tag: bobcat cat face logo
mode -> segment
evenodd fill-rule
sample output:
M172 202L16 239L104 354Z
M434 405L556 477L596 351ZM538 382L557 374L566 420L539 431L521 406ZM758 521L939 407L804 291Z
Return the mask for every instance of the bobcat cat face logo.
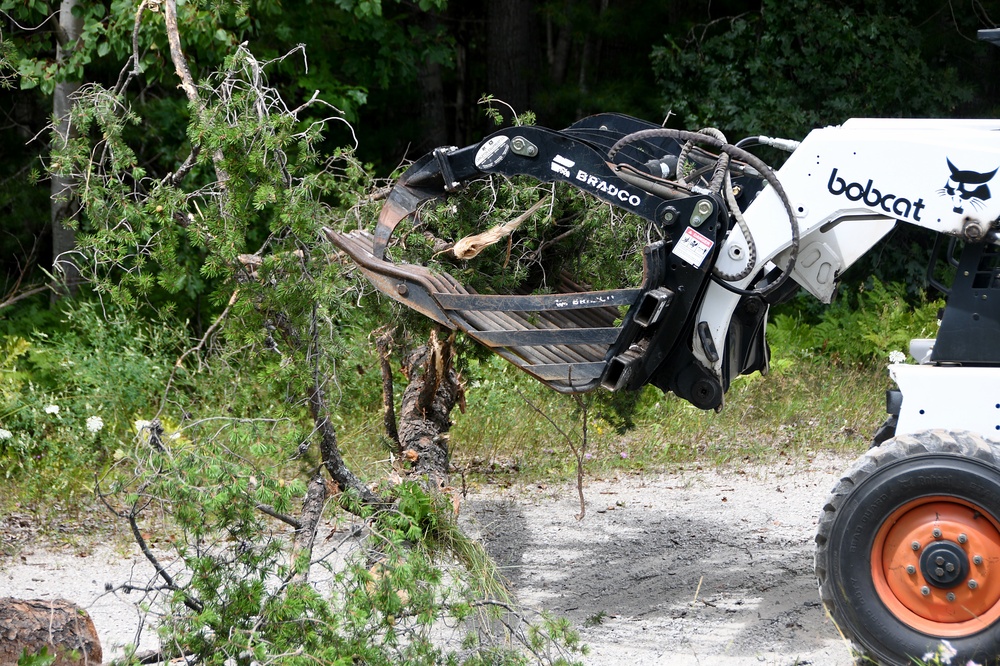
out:
M957 169L948 158L947 163L951 172L951 176L944 187L937 191L943 196L951 196L953 204L953 213L964 213L966 203L978 209L983 207L985 201L991 198L991 192L987 184L996 174L999 168L987 173Z

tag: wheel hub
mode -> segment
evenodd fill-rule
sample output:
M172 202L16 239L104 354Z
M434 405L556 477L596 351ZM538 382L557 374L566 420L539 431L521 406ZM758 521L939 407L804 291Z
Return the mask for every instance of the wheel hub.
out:
M969 570L969 558L959 544L951 541L939 541L933 543L924 549L920 557L920 570L923 576L930 585L943 589L950 589L960 584L967 577Z
M896 617L911 627L928 634L944 637L958 637L977 630L1000 618L1000 572L996 568L1000 560L1000 530L980 508L957 498L936 496L922 498L906 503L891 514L879 529L872 552L872 576L880 599Z

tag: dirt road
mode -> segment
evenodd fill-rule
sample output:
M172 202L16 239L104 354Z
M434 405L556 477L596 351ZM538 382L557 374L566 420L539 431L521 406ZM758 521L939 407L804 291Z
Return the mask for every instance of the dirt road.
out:
M578 502L574 487L534 488L507 491L503 497L474 500L468 508L494 556L503 564L524 603L570 617L577 624L592 652L586 663L700 665L758 664L831 666L852 663L850 652L820 605L813 569L813 540L817 518L826 496L851 460L824 456L775 466L721 472L693 470L655 477L628 477L587 483L588 514L577 522Z
M587 515L579 522L576 489L571 485L484 489L470 494L462 510L468 527L479 534L510 577L523 603L566 616L579 626L591 650L587 664L636 666L650 664L719 666L756 664L832 666L851 663L850 653L820 605L812 571L814 526L823 502L850 459L826 455L775 465L723 471L691 469L664 475L586 481ZM68 598L89 609L101 637L106 657L120 654L119 646L135 641L140 616L137 595L107 594L104 587L148 576L149 565L132 549L94 545L57 551L27 548L13 558L0 559L0 597ZM154 647L152 632L143 633L143 647Z

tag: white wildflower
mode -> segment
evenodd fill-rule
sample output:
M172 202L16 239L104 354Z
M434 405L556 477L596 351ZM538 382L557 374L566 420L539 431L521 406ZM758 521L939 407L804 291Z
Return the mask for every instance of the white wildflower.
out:
M948 640L942 639L935 652L928 652L923 657L923 661L938 664L951 665L953 657L957 656L957 651Z
M99 416L92 416L87 418L86 422L86 426L89 431L95 433L99 432L104 426L104 420Z
M6 440L12 438L14 434L10 431L2 428L0 428L0 441Z
M958 652L957 651L948 640L942 639L941 644L939 647L939 651L941 658L941 662L944 664L951 664L953 657L957 656Z
M59 413L60 409L58 405L53 404L45 407L43 411L47 414L51 414L55 415Z
M902 352L897 350L894 350L889 353L889 361L894 364L903 363L906 359L906 355Z

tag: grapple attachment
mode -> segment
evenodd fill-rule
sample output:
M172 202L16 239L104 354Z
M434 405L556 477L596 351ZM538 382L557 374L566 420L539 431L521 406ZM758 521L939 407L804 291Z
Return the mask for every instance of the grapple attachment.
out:
M730 228L726 200L716 191L672 178L685 142L654 131L649 138L622 143L624 139L659 127L614 113L587 118L559 132L537 127L517 127L500 130L477 144L461 149L439 148L414 163L395 184L383 206L374 233L362 229L344 233L327 230L328 238L351 258L379 291L449 328L461 330L557 391L569 393L589 391L601 385L611 390L637 389L649 382L675 392L705 409L719 406L725 388L718 374L693 357L689 340L697 328L691 317L702 295L722 237ZM466 182L484 175L529 176L544 182L563 182L642 219L651 239L643 249L642 283L609 290L591 290L578 279L563 277L559 294L477 294L450 275L419 265L387 261L385 252L398 222L417 214L423 203L457 194ZM756 193L761 184L747 183L743 191ZM763 328L763 313L751 326ZM766 363L766 350L754 368Z

